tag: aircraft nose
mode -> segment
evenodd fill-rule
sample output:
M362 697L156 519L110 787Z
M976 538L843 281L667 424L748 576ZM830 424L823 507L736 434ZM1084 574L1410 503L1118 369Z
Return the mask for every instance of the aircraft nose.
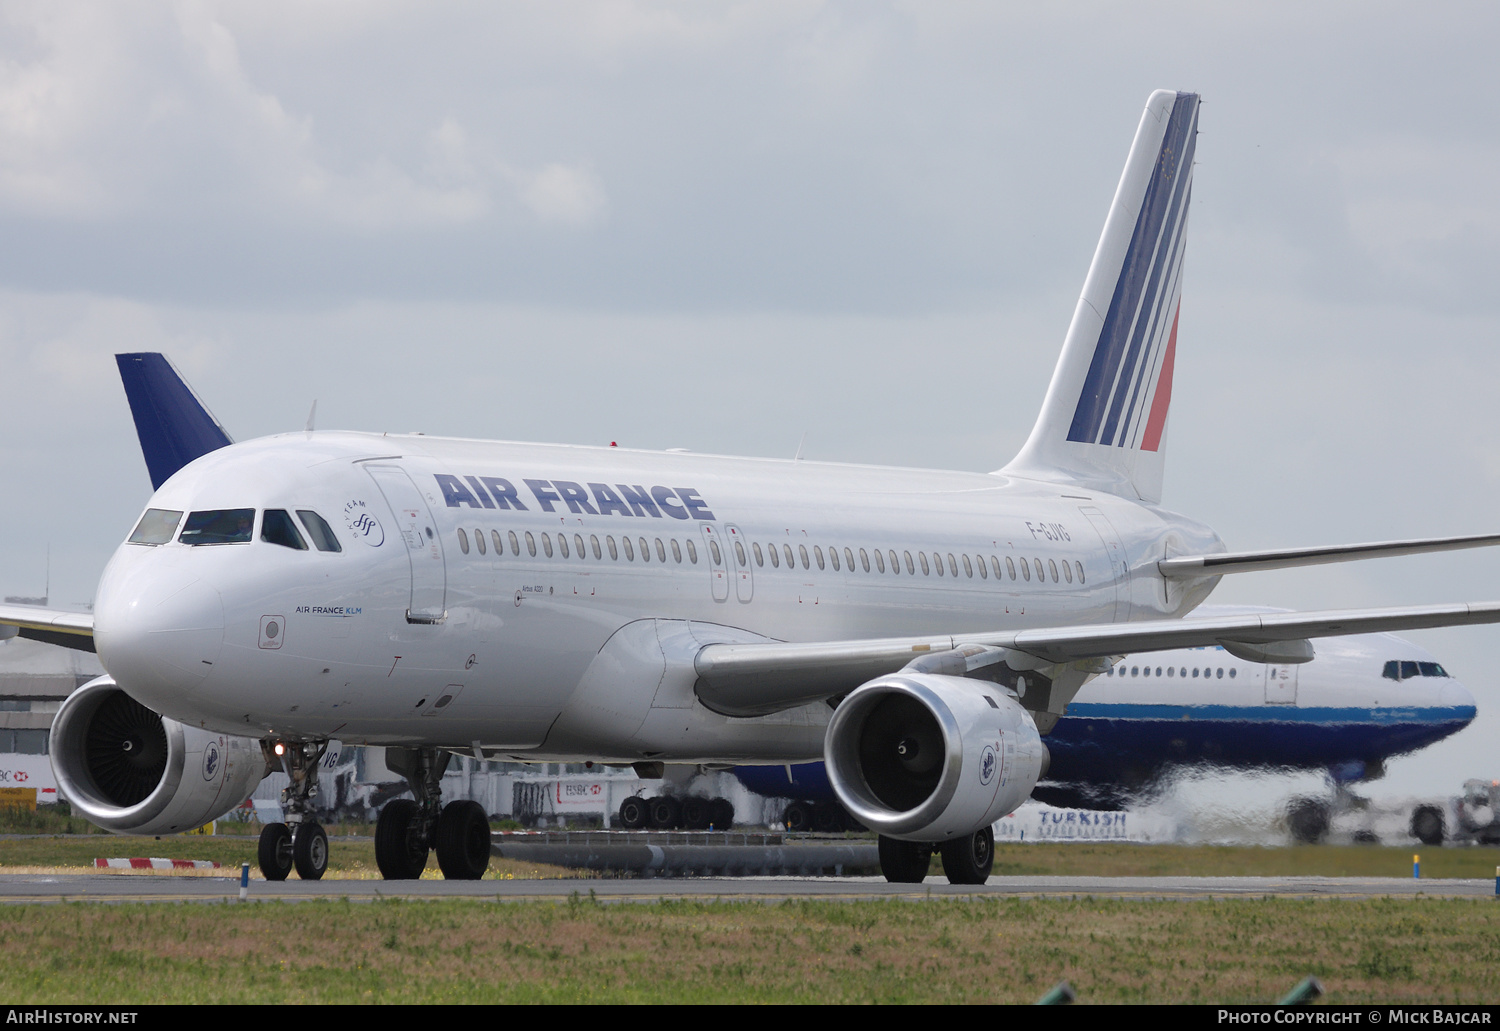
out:
M109 566L95 599L95 644L102 664L121 688L145 705L161 711L160 696L198 688L209 675L222 647L224 632L223 604L218 591L208 582L188 569L173 568L169 557L152 551Z
M1472 720L1477 711L1476 699L1468 689L1458 681L1450 678L1444 682L1439 694L1439 704L1443 707L1457 710L1466 715L1466 722Z

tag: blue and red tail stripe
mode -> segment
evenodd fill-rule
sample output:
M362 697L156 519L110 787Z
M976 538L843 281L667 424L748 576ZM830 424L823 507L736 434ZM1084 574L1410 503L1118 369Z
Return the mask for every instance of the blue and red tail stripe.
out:
M1178 93L1152 174L1067 436L1067 440L1154 451L1159 448L1170 398L1187 211L1189 206L1199 98L1194 94Z

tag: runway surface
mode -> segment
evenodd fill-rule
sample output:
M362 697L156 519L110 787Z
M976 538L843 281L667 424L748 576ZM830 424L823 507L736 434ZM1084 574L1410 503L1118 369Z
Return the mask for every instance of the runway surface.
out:
M1341 899L1440 897L1496 898L1494 880L1420 880L1403 878L1250 877L1194 878L1138 877L1017 877L993 877L984 886L956 886L932 876L921 885L895 885L878 878L733 878L420 881L339 880L270 882L251 880L249 900L293 902L347 898L355 902L382 899L469 899L488 902L541 900L564 901L576 893L609 903L651 903L663 900L776 902L791 899L857 900L880 899L922 900L952 898L1066 898L1078 896L1132 900L1191 900L1237 898ZM0 875L0 904L82 902L238 902L238 878L139 874L84 874L70 875Z

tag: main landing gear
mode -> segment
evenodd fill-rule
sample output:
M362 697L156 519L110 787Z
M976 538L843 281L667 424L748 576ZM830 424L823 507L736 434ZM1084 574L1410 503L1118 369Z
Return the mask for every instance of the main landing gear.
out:
M892 883L921 883L927 875L934 850L940 852L944 873L952 884L984 884L992 870L994 858L993 829L986 827L970 835L963 836L938 845L922 842L913 842L882 836L878 840L879 855L882 874Z
M490 826L484 808L475 801L454 801L442 807L440 783L452 753L432 748L391 748L386 749L386 766L406 778L416 799L394 799L381 810L376 829L376 862L385 880L418 879L425 869L431 849L436 848L439 867L445 879L480 880L488 865L491 852Z
M287 822L266 824L259 839L258 864L267 881L284 881L294 868L302 880L319 880L326 871L329 851L326 832L314 819L313 810L317 789L316 772L328 746L327 740L320 742L300 742L262 741L262 749L269 764L279 764L289 777L290 783L282 792L281 804Z

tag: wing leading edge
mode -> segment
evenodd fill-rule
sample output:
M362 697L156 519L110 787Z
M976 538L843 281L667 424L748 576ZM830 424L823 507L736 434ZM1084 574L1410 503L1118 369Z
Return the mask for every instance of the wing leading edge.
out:
M28 605L0 604L0 628L15 627L17 634L0 634L0 636L18 636L76 650L95 652L92 613L42 608Z

